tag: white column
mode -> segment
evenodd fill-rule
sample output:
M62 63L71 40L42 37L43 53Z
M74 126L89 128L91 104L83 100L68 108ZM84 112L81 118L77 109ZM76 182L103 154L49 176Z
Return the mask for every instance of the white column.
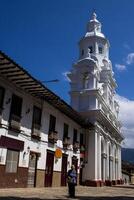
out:
M104 154L103 167L103 180L105 181L107 178L107 170L106 172L107 168L107 140L105 137L105 139L104 142L105 140L104 145Z
M112 144L111 147L111 152L109 154L110 158L109 156L110 165L109 163L110 167L109 171L110 175L110 180L112 180L113 176L113 159L112 152L113 154Z
M97 132L95 132L95 155L94 153L95 159L95 180L97 180L97 176L98 172L97 167L97 158L98 160L97 156L98 150L97 137Z
M105 168L106 172L105 170L106 174L105 172L106 176L105 178L107 179L105 180L109 180L109 175L110 177L109 172L109 144L107 139L106 144L106 152L107 156L106 161L106 170Z
M112 176L112 180L115 180L115 166L116 168L115 161L115 157L113 155L113 168L112 172L113 172Z
M118 146L118 180L122 178L121 164L121 148L122 147Z
M102 171L101 177L102 175L102 180L105 181L106 179L106 175L107 171L106 173L107 167L106 168L107 160L107 140L106 142L104 137L103 140L103 152L102 149L100 150L102 151L101 154L101 162L102 166L101 166L102 168L101 173Z
M97 149L98 149L97 144L97 132L94 130L90 131L90 133L87 133L87 136L86 140L88 144L87 160L87 163L85 163L85 168L83 170L83 180L97 180L97 153L98 152Z
M97 133L97 147L98 145L97 154L97 165L98 177L97 175L98 180L101 180L102 179L101 174L101 137L100 133Z
M95 53L98 54L98 45L96 41L95 44Z
M118 178L118 161L116 159L115 166L115 180L119 179Z
M111 157L110 155L109 162L110 162L109 167L110 167L109 172L110 180L112 180L112 162Z
M113 144L112 148L113 162L112 175L112 180L115 180L115 145Z
M103 156L102 160L103 159L102 163L103 161L103 177L102 178L104 182L106 179L106 158Z

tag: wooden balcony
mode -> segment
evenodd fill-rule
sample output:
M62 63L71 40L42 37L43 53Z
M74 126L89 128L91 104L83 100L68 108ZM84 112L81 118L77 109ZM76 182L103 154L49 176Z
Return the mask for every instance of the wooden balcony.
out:
M64 149L68 149L68 148L70 145L70 137L65 137L63 140L63 147Z
M78 141L76 141L75 143L74 141L73 147L73 151L76 152L80 149L80 146Z
M58 138L58 134L57 131L50 131L48 135L48 142L53 143L53 144L57 142Z
M32 130L31 137L34 139L40 140L41 138L40 129L40 125L38 124L33 124L32 126Z
M11 115L9 125L10 129L16 131L16 132L20 132L21 122L20 124L21 118L22 117L12 114Z

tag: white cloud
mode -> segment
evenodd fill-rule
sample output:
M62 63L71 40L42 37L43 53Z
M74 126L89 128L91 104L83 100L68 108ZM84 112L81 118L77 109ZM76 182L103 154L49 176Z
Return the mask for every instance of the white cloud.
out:
M130 53L129 53L125 59L126 66L125 64L115 64L116 69L120 71L122 71L126 70L128 66L134 64L134 52Z
M129 53L127 56L126 62L129 66L130 65L134 63L134 53Z
M67 74L71 73L67 71L65 72L63 72L62 75L64 76L64 80L67 81L71 82L70 81L70 80L67 75Z
M125 138L124 142L124 146L126 147L133 148L134 146L134 101L132 100L130 100L124 97L117 95L116 98L119 103L120 107L120 109L119 118L123 126L122 129L121 129Z
M121 64L115 64L115 68L116 66L117 70L122 71L126 70L126 66Z

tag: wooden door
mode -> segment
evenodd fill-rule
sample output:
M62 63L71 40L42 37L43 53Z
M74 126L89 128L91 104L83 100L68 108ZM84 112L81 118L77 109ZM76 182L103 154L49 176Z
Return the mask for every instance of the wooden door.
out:
M53 170L54 156L54 152L48 151L47 152L46 164L45 177L45 187L51 187L52 185Z
M62 159L62 165L61 178L61 186L66 186L67 180L67 155L63 154Z
M80 169L79 180L79 184L82 185L83 184L82 180L83 174L83 158L80 158Z
M28 179L27 186L30 187L35 187L36 185L36 177L37 163L37 154L35 153L30 152L29 162L28 175Z

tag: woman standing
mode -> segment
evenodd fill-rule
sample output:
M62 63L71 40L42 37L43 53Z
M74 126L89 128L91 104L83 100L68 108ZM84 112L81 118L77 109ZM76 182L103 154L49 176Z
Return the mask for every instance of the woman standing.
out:
M69 196L71 197L75 197L75 187L77 184L77 176L76 172L75 167L76 166L72 165L70 170L68 172L68 186Z

